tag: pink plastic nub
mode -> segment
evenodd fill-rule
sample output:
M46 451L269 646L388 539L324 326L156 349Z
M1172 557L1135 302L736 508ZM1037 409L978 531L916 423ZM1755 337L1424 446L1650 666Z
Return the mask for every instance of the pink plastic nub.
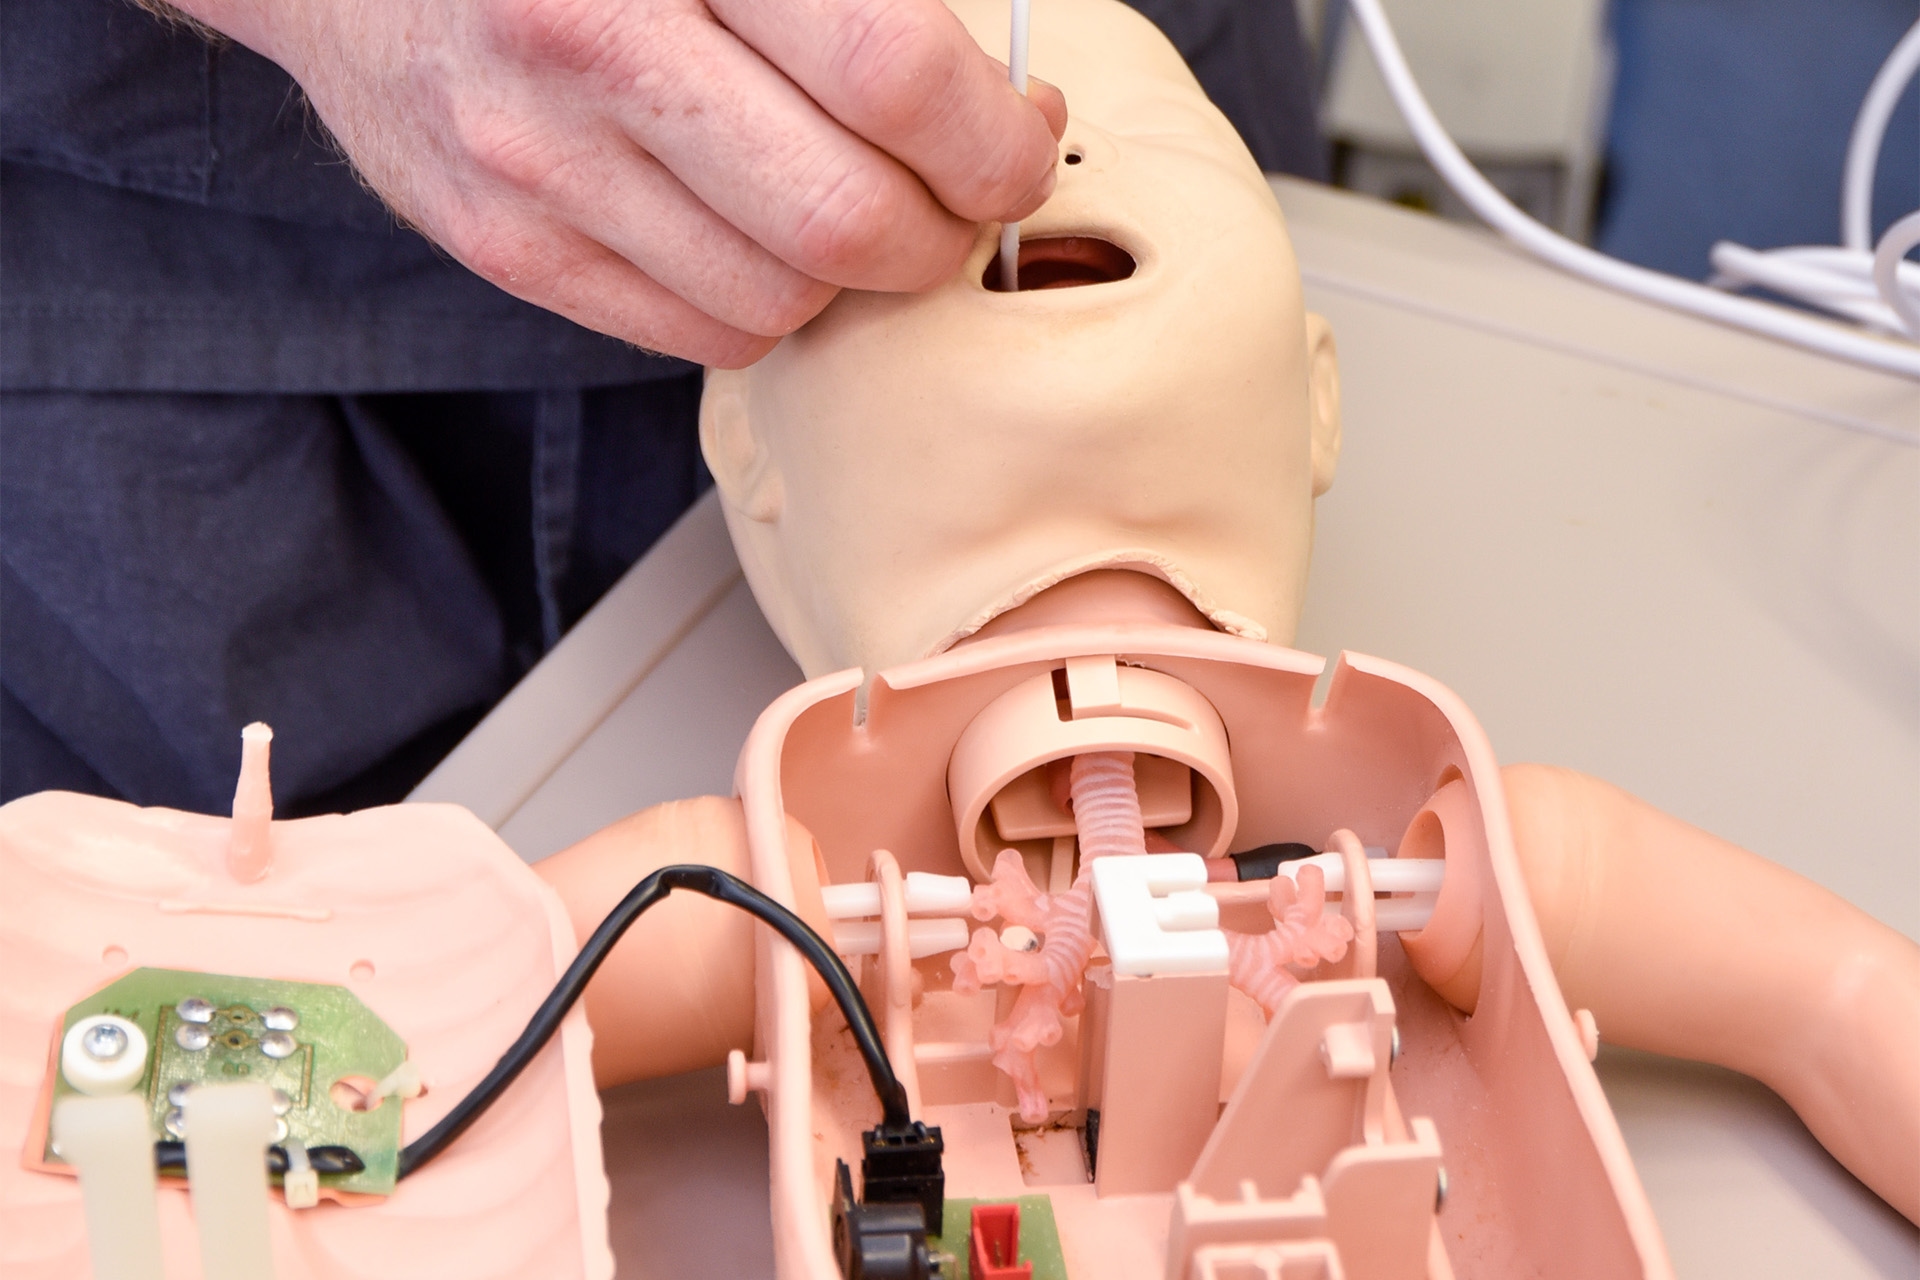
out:
M1019 1262L1019 1207L1017 1203L975 1205L972 1209L969 1242L969 1267L972 1280L1032 1280L1032 1262Z
M260 880L266 876L272 864L271 831L273 804L270 786L269 759L272 730L265 723L253 722L242 730L242 760L234 799L227 857L227 871L237 881L245 883Z

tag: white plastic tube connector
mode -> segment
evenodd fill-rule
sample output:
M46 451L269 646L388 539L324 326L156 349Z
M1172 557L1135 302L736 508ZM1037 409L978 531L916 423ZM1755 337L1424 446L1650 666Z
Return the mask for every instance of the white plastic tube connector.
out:
M1407 894L1411 897L1374 897L1375 929L1379 932L1408 932L1420 930L1429 922L1445 872L1445 861L1436 859L1369 857L1368 864L1375 894ZM1327 893L1344 892L1346 880L1344 860L1338 852L1328 852L1279 864L1276 872L1297 881L1301 870L1309 865L1321 868ZM1326 910L1329 915L1339 914L1339 907L1330 903Z
M946 876L923 872L909 872L902 879L906 912L912 916L963 916L968 913L972 900L972 881L966 876ZM879 886L873 880L822 886L822 896L826 914L831 921L875 917L882 913Z
M1479 173L1440 124L1411 73L1378 0L1349 0L1349 10L1361 29L1386 86L1429 162L1476 215L1517 246L1550 264L1604 286L1666 306L1870 368L1920 379L1920 344L1894 339L1884 339L1775 305L1723 293L1703 285L1613 259L1555 233L1520 210ZM1862 422L1855 429L1908 446L1920 447L1920 435Z
M964 949L970 941L970 924L965 918L934 918L930 919L909 919L907 926L908 953L914 960ZM845 957L881 954L882 926L879 920L864 919L835 921L832 927L832 944L837 953Z

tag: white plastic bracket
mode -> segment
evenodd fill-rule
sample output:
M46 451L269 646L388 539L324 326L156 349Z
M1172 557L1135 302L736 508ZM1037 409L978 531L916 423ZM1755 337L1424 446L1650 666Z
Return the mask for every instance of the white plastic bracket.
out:
M1105 945L1116 975L1133 976L1224 971L1228 962L1227 939L1219 927L1218 903L1205 892L1207 877L1205 860L1195 853L1102 857L1090 864Z

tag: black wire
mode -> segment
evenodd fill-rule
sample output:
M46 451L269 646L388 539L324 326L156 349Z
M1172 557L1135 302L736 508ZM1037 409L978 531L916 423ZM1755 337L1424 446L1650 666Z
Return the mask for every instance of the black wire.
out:
M889 1128L911 1125L906 1093L893 1071L871 1014L848 969L831 947L796 914L744 881L715 867L678 863L658 869L639 882L597 928L518 1037L489 1072L444 1118L399 1153L397 1176L404 1178L438 1155L484 1113L550 1039L616 942L639 916L675 889L691 890L745 910L773 928L815 967L845 1016L866 1065L883 1110L883 1125Z

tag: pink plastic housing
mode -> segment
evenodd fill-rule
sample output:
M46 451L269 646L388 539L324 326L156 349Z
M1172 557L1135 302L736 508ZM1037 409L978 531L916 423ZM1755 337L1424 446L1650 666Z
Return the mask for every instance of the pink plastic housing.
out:
M1395 849L1413 817L1444 783L1461 777L1474 801L1470 831L1449 824L1446 858L1478 873L1486 892L1483 973L1475 1015L1463 1017L1416 976L1393 934L1373 940L1370 902L1347 912L1362 932L1347 960L1314 978L1363 978L1374 964L1390 993L1402 1042L1382 1114L1400 1137L1437 1133L1449 1191L1424 1270L1427 1277L1666 1277L1672 1273L1649 1205L1550 968L1516 861L1496 762L1483 732L1454 694L1414 671L1359 655L1342 655L1323 707L1310 705L1320 658L1223 634L1162 626L1053 626L978 642L876 675L861 706L858 671L819 678L782 696L760 717L743 751L737 772L757 882L791 906L794 893L782 836L788 812L816 835L832 882L866 880L876 850L889 850L903 872L963 873L947 779L954 744L980 710L1014 686L1078 656L1107 655L1184 680L1218 709L1228 735L1239 811L1231 851L1293 840L1358 856L1358 843ZM945 1130L949 1196L1008 1197L1044 1191L1051 1197L1071 1275L1105 1280L1187 1280L1167 1254L1170 1224L1183 1219L1173 1189L1101 1196L1059 1145L1089 1087L1071 1033L1042 1067L1057 1115L1051 1128L1015 1133L1012 1088L982 1055L994 992L955 995L949 956L913 961L912 1036L888 1026L895 1057L911 1038L911 1061L895 1062L927 1119ZM767 1092L775 1248L782 1280L836 1280L828 1216L835 1159L858 1165L859 1133L878 1113L836 1013L810 1016L803 962L790 948L759 931L757 1057L748 1077ZM1226 1101L1263 1040L1259 1008L1235 992L1225 1030L1219 1101ZM896 1015L907 1012L899 957L868 969L869 992ZM1237 1275L1234 1246L1224 1246L1196 1273Z
M237 883L225 869L231 821L61 793L40 793L0 808L0 1153L0 1273L12 1280L66 1280L91 1273L77 1179L23 1167L40 1149L51 1036L66 1008L131 968L146 966L346 985L405 1040L428 1091L404 1105L404 1138L424 1133L490 1069L573 957L573 933L559 899L467 809L446 805L411 805L271 824L272 871L255 883ZM440 1276L493 1280L612 1276L588 1026L577 1007L558 1035L489 1111L437 1159L406 1180L385 1203L289 1210L276 1194L269 1203L274 1272L280 1280L363 1280ZM202 1274L186 1184L162 1178L159 1209L166 1277L187 1280Z

